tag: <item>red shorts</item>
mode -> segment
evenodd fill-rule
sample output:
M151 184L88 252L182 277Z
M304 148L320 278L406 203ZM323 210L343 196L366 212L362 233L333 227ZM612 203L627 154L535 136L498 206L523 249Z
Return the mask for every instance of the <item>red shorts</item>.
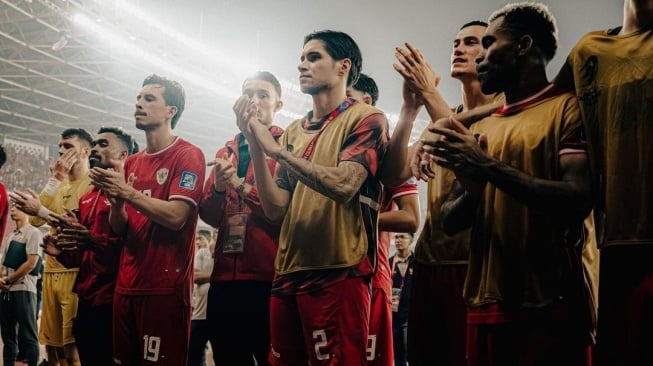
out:
M368 281L362 277L355 277L337 283L322 290L307 294L283 296L272 296L270 304L271 347L269 360L272 365L353 365L358 366L366 364L366 354L370 305L370 293Z
M614 246L601 249L598 328L595 355L596 364L603 365L653 365L653 334L651 330L653 326L653 248L644 245L638 246L633 245L624 247Z
M504 365L525 366L544 366L553 365L576 366L592 366L591 347L584 336L585 329L579 326L578 322L570 319L566 303L558 302L556 305L542 309L522 309L514 311L503 311L498 304L493 304L468 310L467 347L468 365L481 366L500 366Z
M415 261L410 298L408 326L408 360L411 365L447 365L462 366L466 365L465 353L466 331L466 311L467 307L462 298L462 292L466 274L467 265L426 265Z
M187 364L190 330L191 308L177 295L155 295L143 296L123 295L116 293L114 297L113 312L113 335L114 363L121 365L161 365L178 366Z
M392 366L394 361L394 356L392 332L392 306L387 294L382 288L372 288L371 303L367 352L368 365L383 366Z

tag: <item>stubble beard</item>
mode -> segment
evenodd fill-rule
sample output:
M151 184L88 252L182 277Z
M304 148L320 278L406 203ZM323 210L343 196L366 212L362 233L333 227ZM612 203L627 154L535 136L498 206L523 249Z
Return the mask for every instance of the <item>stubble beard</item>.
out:
M327 86L325 85L320 85L316 86L300 86L301 91L305 94L311 95L312 96L317 95L321 93L325 90L327 90Z
M151 131L156 129L161 125L163 124L159 123L154 123L150 124L141 122L138 120L136 120L135 127L140 130L145 131Z

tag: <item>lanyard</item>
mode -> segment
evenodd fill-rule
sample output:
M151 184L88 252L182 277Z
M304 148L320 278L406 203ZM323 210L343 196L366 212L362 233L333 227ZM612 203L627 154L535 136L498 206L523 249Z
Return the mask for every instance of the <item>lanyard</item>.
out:
M227 149L230 151L227 159L231 162L232 166L237 168L239 164L241 157L240 153L236 154L232 148ZM227 212L233 213L233 208L235 205L231 195L228 191L226 195L227 203ZM236 195L238 199L238 213L243 213L243 199L237 191ZM249 169L249 163L248 168L243 179L243 183L247 183L254 186L254 182L247 182L247 173ZM239 153L239 148L237 145L236 149Z
M317 140L325 128L336 118L344 111L352 105L356 101L352 98L348 98L341 103L338 107L329 114L324 122L323 122L321 127L316 136L310 141L305 150L302 156L303 159L308 160L312 155Z
M399 268L398 266L400 275L401 273L401 279L402 277L400 288L403 288L405 283L406 274L408 270L409 264L409 257L407 257L405 261L401 261L407 265L405 267L402 271L400 267ZM396 255L395 258L392 263L392 270L393 276L394 276L396 264L397 264L397 259Z

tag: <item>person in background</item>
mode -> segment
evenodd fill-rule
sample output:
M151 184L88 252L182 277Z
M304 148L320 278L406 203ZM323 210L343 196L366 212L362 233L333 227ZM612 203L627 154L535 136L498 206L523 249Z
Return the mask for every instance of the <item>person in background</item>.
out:
M36 267L40 263L42 238L40 231L29 223L27 215L12 205L10 215L16 226L15 230L7 236L2 244L2 264L0 276L0 332L3 344L3 366L14 366L16 361L29 366L36 366L39 358L39 349L37 335L36 290L36 274L40 271ZM21 359L16 360L20 349Z
M210 286L209 282L213 266L213 250L216 246L211 243L212 232L208 230L198 230L195 237L194 280L195 284L193 294L193 311L191 321L191 327L189 351L189 366L206 366L205 354L207 342L209 341L210 329L206 320L207 302L208 294Z
M394 354L394 366L407 366L407 336L409 321L410 296L412 284L415 258L411 248L414 236L414 232L400 232L394 234L394 241L396 248L396 253L389 260L392 276L392 296L391 300L392 308L392 323Z

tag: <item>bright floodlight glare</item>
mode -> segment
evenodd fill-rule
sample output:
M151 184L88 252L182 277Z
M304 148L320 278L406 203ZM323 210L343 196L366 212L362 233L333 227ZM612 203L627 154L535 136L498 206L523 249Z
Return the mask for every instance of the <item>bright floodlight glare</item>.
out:
M103 26L93 21L82 13L77 13L72 18L74 23L92 32L106 44L128 53L139 59L147 62L155 67L202 87L207 90L230 99L236 99L239 95L222 86L219 82L212 80L212 78L191 73L170 63L158 56L144 50L116 33L112 29Z
M239 78L243 78L255 71L260 70L260 66L240 59L234 59L227 56L230 53L213 49L192 38L180 33L163 23L158 21L150 15L146 14L126 0L115 0L115 8L121 10L131 18L137 19L141 22L159 31L169 37L177 41L191 50L207 57L211 63L218 63L233 71ZM280 78L279 80L282 85L287 87L291 90L301 93L299 86L291 81Z
M212 49L190 37L180 33L168 26L158 21L150 15L145 14L137 7L133 6L130 2L123 0L116 0L116 8L133 18L138 20L146 25L155 29L178 42L193 51L205 57L209 57L212 63L217 63L231 70L240 77L244 77L252 72L252 70L258 70L258 66L244 61L231 59L225 56L226 52L222 52Z

